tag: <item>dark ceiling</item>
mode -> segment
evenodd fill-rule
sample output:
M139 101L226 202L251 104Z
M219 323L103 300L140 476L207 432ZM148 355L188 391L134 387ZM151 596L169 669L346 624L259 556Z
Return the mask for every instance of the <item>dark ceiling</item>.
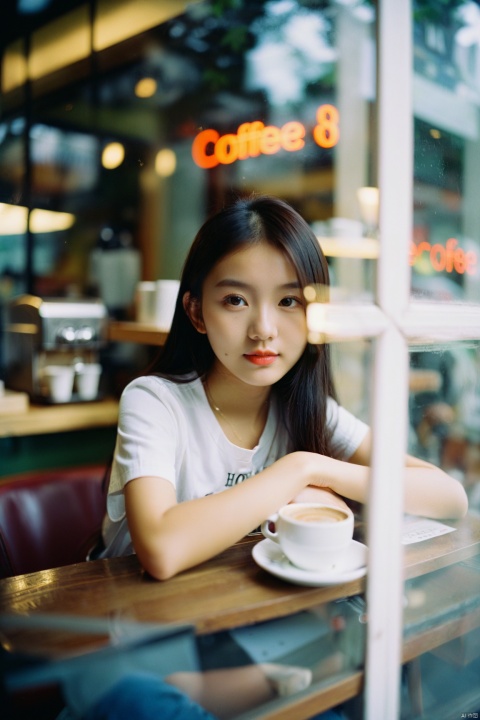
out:
M78 6L93 0L0 0L1 17L0 28L0 52L11 42L21 37L28 36L30 32L44 25L44 24Z

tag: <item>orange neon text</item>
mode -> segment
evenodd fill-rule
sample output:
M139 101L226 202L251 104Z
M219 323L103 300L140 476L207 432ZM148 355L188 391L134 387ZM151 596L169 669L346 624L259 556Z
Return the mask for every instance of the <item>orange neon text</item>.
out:
M444 246L438 243L431 245L429 242L423 241L418 244L412 243L410 250L410 264L414 265L424 252L428 254L433 269L438 272L446 271L448 274L454 271L460 274L476 274L477 256L475 252L471 251L465 251L458 245L458 241L454 238L449 238Z
M192 156L195 163L200 167L206 169L213 168L220 164L231 164L239 160L256 157L260 155L272 155L282 150L289 152L295 152L304 148L306 131L304 125L296 120L285 123L281 128L271 125L265 126L263 122L256 120L241 124L237 129L236 133L222 135L214 129L207 129L200 132L195 138L192 145ZM333 147L339 140L339 116L338 111L333 105L322 105L317 110L316 117L317 123L313 131L313 136L316 143L322 147L327 148Z

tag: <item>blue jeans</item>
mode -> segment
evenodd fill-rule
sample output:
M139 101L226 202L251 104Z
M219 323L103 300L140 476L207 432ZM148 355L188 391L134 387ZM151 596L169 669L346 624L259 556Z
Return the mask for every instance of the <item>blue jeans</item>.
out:
M129 674L115 685L88 711L82 720L210 720L216 720L213 716L179 690L165 682L155 675L143 672Z
M144 672L137 672L126 676L115 685L88 711L82 720L216 720L216 718L179 690L165 682L156 675ZM341 716L334 711L328 711L315 716L312 720L340 720Z

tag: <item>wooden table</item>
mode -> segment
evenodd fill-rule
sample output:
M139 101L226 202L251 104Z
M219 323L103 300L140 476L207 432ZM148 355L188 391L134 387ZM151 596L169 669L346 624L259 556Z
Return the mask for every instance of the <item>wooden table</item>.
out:
M136 556L83 563L0 580L0 612L27 614L32 617L39 613L59 613L85 617L123 617L127 620L164 623L193 623L199 634L228 629L274 618L282 617L315 605L362 592L365 588L365 579L328 587L308 588L297 586L276 578L257 566L251 556L253 546L262 536L250 536L214 558L163 583L152 579L141 568ZM405 547L405 579L414 578L461 561L480 553L480 518L469 516L463 521L449 524L458 529L454 532Z
M251 556L252 547L261 537L248 537L218 556L165 582L155 581L143 572L135 556L84 563L0 580L0 612L9 614L9 619L2 618L3 627L14 647L29 651L35 650L54 657L98 646L98 637L88 633L74 636L60 625L55 632L46 633L43 626L46 616L55 624L63 615L85 620L99 618L109 621L141 622L169 624L191 623L199 635L225 630L283 617L339 599L361 594L365 588L365 579L330 587L312 588L300 587L275 578L257 566ZM457 531L405 547L405 579L418 591L419 583L423 583L435 604L433 616L430 606L407 608L404 622L408 630L404 650L405 661L480 625L480 601L463 611L466 595L464 574L469 572L467 561L480 553L480 517L469 516L461 522L447 524L455 526ZM295 718L306 717L353 696L361 690L363 672L351 671L342 676L334 676L326 686L317 686L303 699L295 699ZM270 717L288 718L287 710L281 710ZM456 602L459 608L458 618L451 615ZM23 626L16 627L11 615L20 619Z

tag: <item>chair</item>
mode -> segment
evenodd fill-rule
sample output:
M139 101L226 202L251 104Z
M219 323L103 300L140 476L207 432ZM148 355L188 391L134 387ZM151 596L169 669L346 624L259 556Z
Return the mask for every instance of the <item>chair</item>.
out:
M7 577L84 561L99 538L106 506L105 467L96 465L82 467L17 474L0 479L0 577Z

